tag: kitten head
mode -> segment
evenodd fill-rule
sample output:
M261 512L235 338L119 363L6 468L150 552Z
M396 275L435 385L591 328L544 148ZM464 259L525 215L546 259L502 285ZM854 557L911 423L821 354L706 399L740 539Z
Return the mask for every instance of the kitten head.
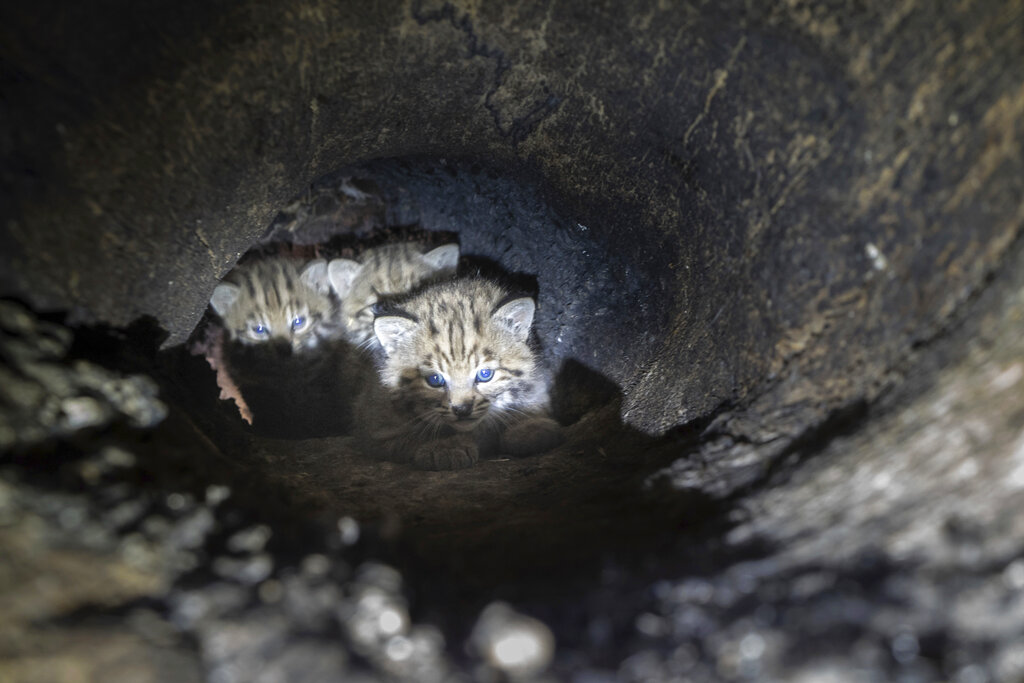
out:
M327 277L327 263L323 260L312 261L300 269L300 264L285 258L271 258L245 264L231 273L226 280L216 287L210 301L211 306L221 319L230 339L246 345L254 345L275 342L284 349L302 351L315 347L323 336L327 336L331 324L336 315L336 306L331 297Z
M406 302L402 311L377 317L374 323L375 334L384 352L381 373L382 382L393 389L399 404L413 413L412 419L425 427L445 425L459 431L469 431L486 419L499 421L515 412L541 407L546 399L546 390L539 376L537 359L527 342L535 310L534 300L524 297L512 298L493 282L480 279L464 279L432 286Z
M335 259L328 265L328 275L331 285L341 302L341 316L349 341L361 345L373 339L374 305L385 298L408 293L425 283L442 279L454 275L459 257L459 246L455 244L444 245L423 254L420 243L410 242L371 248L359 256L359 260Z

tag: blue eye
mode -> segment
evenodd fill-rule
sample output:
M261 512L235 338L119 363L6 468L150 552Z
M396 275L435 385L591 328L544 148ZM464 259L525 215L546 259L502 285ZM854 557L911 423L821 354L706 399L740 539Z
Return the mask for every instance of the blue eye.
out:
M298 329L304 326L306 322L306 318L299 316L292 320L291 325L292 329Z
M253 333L258 336L262 336L268 334L268 330L266 326L262 324L254 324L252 328Z
M436 373L430 375L425 378L426 383L430 386L435 388L439 388L445 386L445 381L443 377Z
M476 378L476 382L489 382L493 377L493 370L489 368L483 368L478 371Z

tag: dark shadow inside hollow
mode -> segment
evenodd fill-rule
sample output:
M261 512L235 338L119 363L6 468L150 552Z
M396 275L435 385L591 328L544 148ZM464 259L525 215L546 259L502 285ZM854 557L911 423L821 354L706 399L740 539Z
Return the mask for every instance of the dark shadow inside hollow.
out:
M537 298L532 334L550 371L570 360L582 362L621 386L634 382L645 366L643 362L664 335L665 319L676 304L651 294L663 290L664 270L656 260L639 260L622 249L619 234L613 247L603 235L574 220L556 199L544 191L541 181L522 172L499 172L477 161L418 158L381 160L344 169L318 179L280 211L260 241L242 259L280 253L306 258L348 258L367 247L416 239L428 247L457 241L461 248L460 275L480 275L501 281L509 290ZM311 367L296 357L284 362L266 347L242 349L235 354L243 380L257 433L286 438L329 436L349 431L344 406L331 405L330 390L321 380L333 371ZM217 329L209 312L192 336L192 347L215 345L206 332Z
M216 376L196 348L215 327L209 317L196 329L190 348L179 346L160 352L161 376L171 400L232 466L243 472L259 492L271 491L267 505L290 517L329 522L347 514L377 530L385 554L420 578L458 577L446 590L471 592L598 575L603 556L660 546L684 529L710 516L714 503L698 493L654 496L648 479L694 446L701 426L684 427L663 438L651 437L623 424L621 383L611 376L608 360L638 353L643 340L660 334L661 315L644 303L651 284L642 270L629 267L625 255L607 250L586 228L560 215L537 188L524 180L505 177L472 162L390 160L346 170L319 180L280 213L254 250L330 258L381 242L414 239L437 245L457 238L463 255L460 274L485 274L537 298L534 333L542 358L552 371L552 405L556 419L566 427L566 442L549 453L517 459L498 456L457 472L426 472L359 453L350 437L350 411L322 398L321 389L351 402L353 392L328 369L319 387L307 381L318 374L296 370L297 360L255 355L250 364L259 376L241 389L254 414L253 426L245 425L231 401L220 400Z
M538 178L501 173L476 161L419 158L381 160L347 168L318 179L279 212L262 238L240 261L278 253L302 258L348 258L371 246L415 240L430 248L456 241L461 247L460 275L481 275L502 282L508 289L537 299L532 338L552 373L569 360L590 367L620 386L644 370L642 360L663 335L664 319L675 303L651 300L664 271L649 262L641 266L618 246L614 247L559 209L559 201L544 192ZM341 389L345 400L338 401L339 385L346 383L335 363L322 364L323 356L353 357L342 343L318 357L282 357L271 345L245 346L227 341L210 310L191 336L190 347L204 354L214 367L233 365L227 384L238 384L256 434L297 439L350 433L351 391ZM229 386L223 393L230 396L237 387Z
M550 366L557 367L563 359L576 358L621 384L633 379L623 370L625 357L639 357L665 330L669 313L677 302L666 300L653 301L654 292L661 292L665 263L640 259L577 221L559 198L548 193L542 180L521 169L510 173L473 160L416 158L379 160L341 170L321 178L279 213L262 241L308 245L350 240L367 245L409 234L457 236L465 265L489 274L496 263L500 272L535 277L538 299L534 328Z

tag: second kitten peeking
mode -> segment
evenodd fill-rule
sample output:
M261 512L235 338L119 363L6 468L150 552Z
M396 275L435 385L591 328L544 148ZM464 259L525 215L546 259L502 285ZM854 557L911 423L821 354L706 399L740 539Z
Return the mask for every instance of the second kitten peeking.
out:
M424 285L446 279L455 274L460 254L458 244L448 244L423 253L423 245L417 242L405 242L380 246L366 250L355 259L335 259L328 264L327 273L330 284L340 301L340 317L347 341L362 347L374 340L374 305L385 298L407 294Z

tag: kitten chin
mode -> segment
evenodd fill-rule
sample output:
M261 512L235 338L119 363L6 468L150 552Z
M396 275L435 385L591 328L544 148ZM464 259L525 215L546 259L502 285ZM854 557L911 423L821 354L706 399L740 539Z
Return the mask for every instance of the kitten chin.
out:
M479 419L470 421L464 420L457 420L449 424L449 426L455 433L465 433L472 432L477 429L480 425L481 420Z
M459 469L473 465L480 457L502 453L521 457L551 449L561 441L561 428L548 415L548 380L528 340L536 306L530 297L514 297L494 282L479 278L468 278L432 285L402 302L400 307L374 319L374 334L380 346L378 357L378 382L365 382L366 390L356 406L356 428L366 453L413 464L424 469Z

